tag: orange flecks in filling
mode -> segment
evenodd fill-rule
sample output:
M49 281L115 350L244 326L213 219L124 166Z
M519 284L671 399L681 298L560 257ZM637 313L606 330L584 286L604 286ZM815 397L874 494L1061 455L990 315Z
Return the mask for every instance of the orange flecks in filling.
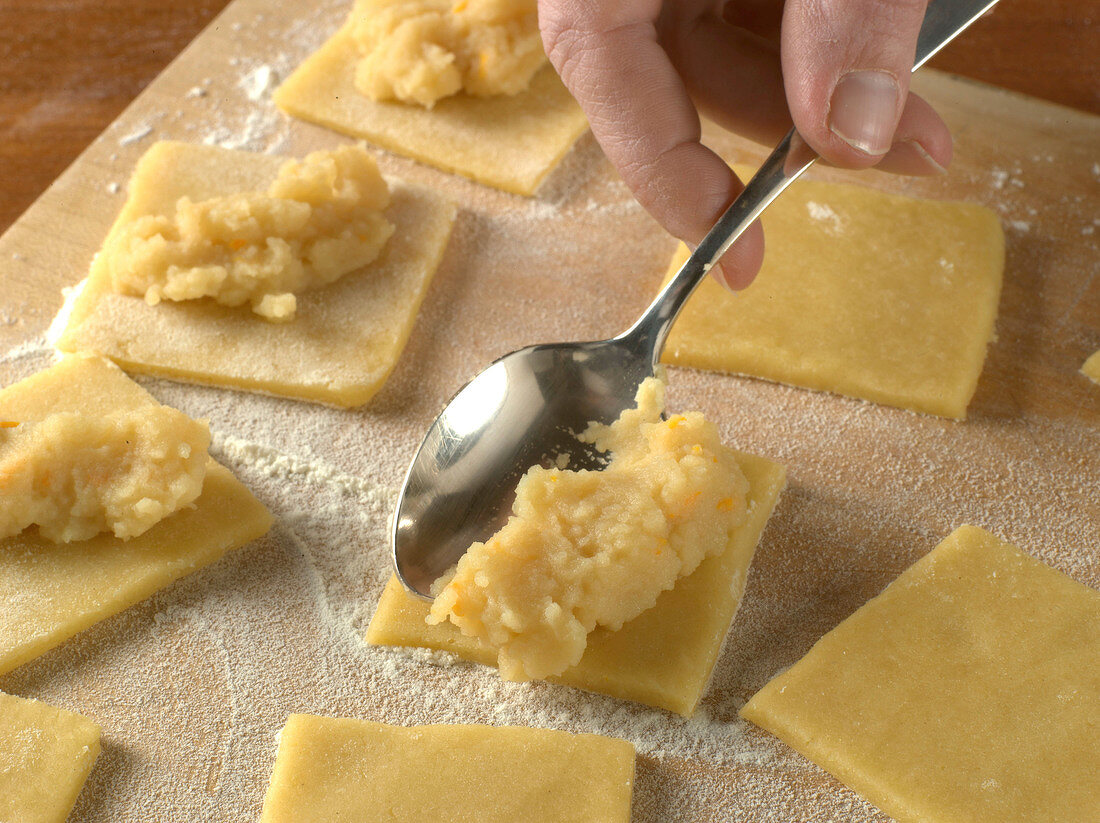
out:
M697 491L685 498L683 502L676 511L670 513L670 518L679 519L688 517L694 509L698 499L703 492Z
M734 502L732 498L727 497L718 502L716 508L720 511L732 511L734 507Z
M459 13L464 12L468 5L468 0L460 0L455 3L452 9L452 13Z
M230 241L229 244L233 250L239 250L243 248L248 245L248 242L245 240L237 238Z
M0 421L0 428L13 428L18 427L19 423L15 421Z
M675 415L668 420L668 425L670 429L675 429L679 426L685 421L685 417L682 415Z
M44 471L33 481L37 490L43 493L47 493L52 486L52 473L48 471Z
M25 471L29 459L26 458L10 461L6 469L0 472L0 491L4 491L7 486L14 481L21 472Z

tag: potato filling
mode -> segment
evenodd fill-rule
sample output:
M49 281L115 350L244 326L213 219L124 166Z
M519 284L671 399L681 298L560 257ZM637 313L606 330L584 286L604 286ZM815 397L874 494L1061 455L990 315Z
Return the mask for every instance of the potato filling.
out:
M114 289L120 293L138 295L154 306L162 300L180 301L209 298L229 307L249 304L255 313L271 321L292 321L298 308L295 294L325 285L376 260L395 228L382 213L389 206L389 190L372 157L361 146L346 146L335 150L314 152L302 160L287 160L266 192L245 192L194 202L184 196L177 201L174 215L146 215L123 227L103 249Z
M432 108L438 100L461 92L480 97L517 94L527 88L533 75L547 62L537 24L536 0L358 0L353 12L353 36L362 57L356 69L356 88L375 101L396 100Z
M176 410L160 406L152 406L104 418L69 412L54 414L39 421L7 421L0 433L0 539L17 534L35 524L43 537L58 543L84 540L106 531L122 539L135 538L166 517L193 502L202 491L211 434L205 422L193 420Z
M612 455L604 471L531 468L520 481L512 514L505 526L485 543L473 543L450 576L438 582L428 623L448 621L497 650L501 676L510 680L537 679L559 674L580 661L589 635L598 625L613 630L655 605L659 595L696 569L704 559L726 551L732 532L745 521L748 484L732 451L721 444L716 428L695 411L662 420L664 383L651 377L638 389L636 409L627 410L611 426L593 425L579 438Z

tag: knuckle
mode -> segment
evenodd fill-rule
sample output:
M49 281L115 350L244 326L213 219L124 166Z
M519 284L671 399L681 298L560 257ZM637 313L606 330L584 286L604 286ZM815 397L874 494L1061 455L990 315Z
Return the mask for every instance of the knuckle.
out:
M639 147L631 147L631 149L622 153L629 158L620 163L619 172L632 191L635 197L644 208L663 222L667 222L671 204L678 188L676 177L668 174L669 161L677 147L667 149L656 154L652 154Z
M697 240L730 199L730 175L723 176L703 163L691 143L680 143L657 153L640 157L634 162L625 165L619 170L640 203L674 235Z
M585 35L582 31L570 25L554 28L544 26L542 31L544 47L548 58L567 87L572 88L572 79L577 65L587 48Z
M540 0L538 8L539 22L544 48L548 58L568 87L573 88L571 80L577 66L590 51L598 46L599 22L599 3L594 3L589 0Z

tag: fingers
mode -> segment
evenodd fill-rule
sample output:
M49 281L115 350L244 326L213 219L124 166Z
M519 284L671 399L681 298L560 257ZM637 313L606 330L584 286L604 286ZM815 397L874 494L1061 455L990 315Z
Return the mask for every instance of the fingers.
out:
M952 137L947 127L927 102L916 94L910 93L907 98L906 105L895 132L892 148L875 167L880 170L900 174L918 176L945 173L952 157Z
M722 127L765 145L773 145L791 128L791 121L785 98L778 45L714 15L705 14L688 20L667 14L659 32L662 43L679 72L694 101L705 114Z
M787 98L795 125L810 145L831 164L858 169L877 164L892 153L884 168L909 173L937 173L950 162L950 138L945 125L926 102L907 98L916 42L927 0L789 0L784 11L781 53Z
M698 243L743 187L725 163L714 153L700 144L700 120L685 85L658 40L655 23L663 4L658 0L623 0L613 3L596 0L541 0L538 9L547 55L587 115L595 137L640 202L668 231L690 243ZM754 226L724 255L716 272L727 284L746 285L757 272L764 251L760 227Z
M731 9L743 9L741 1L727 4L722 17L706 14L687 20L667 14L660 32L662 41L697 105L718 125L766 145L775 145L792 125L786 100L779 48L765 37L731 24ZM908 175L942 174L951 159L951 137L945 125L926 102L910 94L893 133L891 149L874 165L881 170ZM771 0L753 0L747 7L759 6ZM836 165L852 165L849 158L842 158ZM912 59L909 55L907 64L911 69Z
M910 72L926 0L787 0L779 51L760 33L769 31L770 0L746 0L741 19L728 8L707 0L622 0L612 3L595 0L539 0L539 14L545 47L553 64L586 113L597 140L644 207L674 235L696 244L743 187L723 161L700 143L700 126L693 99L721 125L765 144L775 143L793 120L806 140L827 162L851 169L877 165L884 170L907 174L940 174L951 160L951 135L927 102L908 94ZM746 286L758 270L764 247L759 226L753 226L723 257L715 271L732 287ZM731 19L755 30L732 25Z

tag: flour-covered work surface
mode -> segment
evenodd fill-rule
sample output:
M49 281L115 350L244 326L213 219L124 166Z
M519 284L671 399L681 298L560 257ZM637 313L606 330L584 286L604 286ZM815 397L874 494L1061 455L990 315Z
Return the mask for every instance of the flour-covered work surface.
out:
M787 466L788 483L755 551L740 610L692 716L548 682L503 683L497 671L439 652L370 646L363 638L390 576L386 524L407 462L430 421L465 380L502 353L539 341L600 338L622 331L641 310L663 276L675 244L636 206L589 138L582 138L532 198L517 197L372 148L384 175L433 188L459 205L453 235L392 375L367 405L351 410L140 375L137 381L159 401L210 423L212 452L277 518L269 534L0 677L0 691L76 711L101 725L103 749L75 806L72 823L127 823L146 820L258 820L277 756L276 735L294 713L405 725L478 724L544 727L621 738L637 749L631 823L747 820L882 823L888 818L819 767L737 715L746 700L964 522L980 525L1084 585L1100 587L1096 387L1078 371L1099 345L1100 282L1093 278L1098 235L1084 232L1094 221L1096 119L933 75L916 83L941 108L958 137L950 176L917 182L815 169L814 175L916 196L970 201L996 210L1006 231L1006 266L995 334L964 423L755 380L670 367L669 411L701 410L728 447ZM239 0L197 46L187 51L0 242L0 384L8 385L53 363L45 333L61 305L61 290L82 280L126 198L124 188L140 156L158 139L298 157L351 142L334 132L285 117L270 102L271 91L345 23L349 2L297 4ZM705 133L725 157L751 164L762 160L761 148L723 137L708 126Z

